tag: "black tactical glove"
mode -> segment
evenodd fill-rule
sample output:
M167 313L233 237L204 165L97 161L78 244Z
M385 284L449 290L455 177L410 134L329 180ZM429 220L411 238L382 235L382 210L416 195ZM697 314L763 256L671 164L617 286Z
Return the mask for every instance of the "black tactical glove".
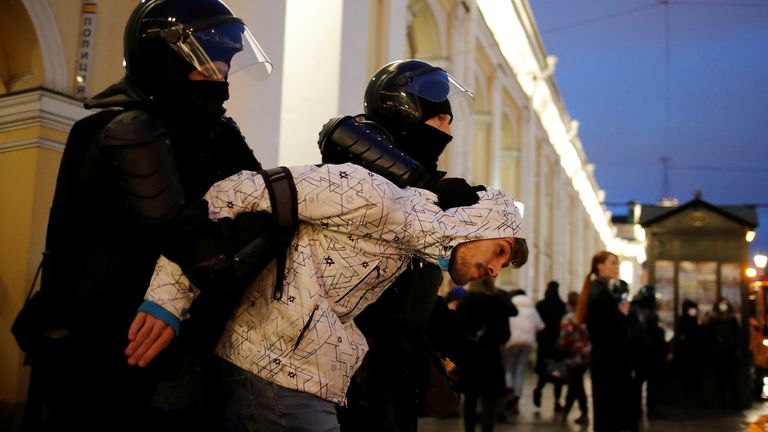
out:
M463 178L443 178L443 179L427 184L425 188L436 194L438 198L438 206L443 210L456 207L469 206L476 204L479 200L477 192L487 190L483 185L472 186L466 182Z

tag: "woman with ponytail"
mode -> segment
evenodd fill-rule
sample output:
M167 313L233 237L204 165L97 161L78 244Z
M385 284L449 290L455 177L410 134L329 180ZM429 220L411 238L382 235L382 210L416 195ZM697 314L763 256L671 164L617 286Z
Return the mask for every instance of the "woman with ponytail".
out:
M628 318L629 310L626 284L618 278L619 263L616 255L607 251L601 251L593 256L589 273L585 278L577 307L576 318L579 322L586 323L592 344L592 355L591 374L595 432L638 431L639 427L633 388L633 376L631 356L631 332Z

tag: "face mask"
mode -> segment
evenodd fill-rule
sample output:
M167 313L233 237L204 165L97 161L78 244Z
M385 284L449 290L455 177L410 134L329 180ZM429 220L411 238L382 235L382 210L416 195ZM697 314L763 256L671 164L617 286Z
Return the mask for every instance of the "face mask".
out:
M687 314L691 317L696 317L697 315L697 309L695 308L690 308L687 310Z
M211 81L207 80L191 81L185 83L184 90L186 93L185 97L192 107L200 109L216 116L220 116L224 114L226 110L223 106L224 102L229 99L228 87L229 83L225 81Z
M718 309L719 309L721 313L722 311L723 313L727 312L728 308L728 305L725 303L719 303L718 305Z
M396 146L405 153L418 162L431 173L436 172L438 159L448 143L452 140L452 136L434 127L421 122L406 134L396 141Z

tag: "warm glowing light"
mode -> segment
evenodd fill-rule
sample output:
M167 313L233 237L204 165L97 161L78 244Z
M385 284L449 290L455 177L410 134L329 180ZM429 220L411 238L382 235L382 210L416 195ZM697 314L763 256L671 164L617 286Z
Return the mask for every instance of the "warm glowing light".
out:
M748 267L745 271L745 275L749 278L754 278L757 274L757 270L751 267Z
M768 346L768 339L763 339L762 343L763 343L764 346Z
M632 283L634 275L634 266L632 262L628 261L622 261L620 265L620 276L622 280Z
M509 65L514 65L515 75L523 91L531 100L531 107L538 118L557 156L566 176L570 179L589 218L603 243L609 246L616 241L615 229L610 223L610 216L606 210L590 169L580 154L578 140L578 123L572 121L564 110L555 88L549 85L548 76L552 73L556 61L555 57L547 57L546 66L539 61L538 52L531 49L529 38L531 30L526 20L520 18L515 6L516 2L493 0L477 0L477 6L498 44L499 49Z
M756 254L753 258L753 260L755 264L758 268L763 269L765 268L767 263L768 263L768 256L767 256L763 254Z
M646 232L644 228L640 225L639 224L635 224L633 228L635 239L642 242L646 239Z
M756 235L756 232L751 230L750 230L746 232L746 236L745 237L747 243L751 242L755 239Z

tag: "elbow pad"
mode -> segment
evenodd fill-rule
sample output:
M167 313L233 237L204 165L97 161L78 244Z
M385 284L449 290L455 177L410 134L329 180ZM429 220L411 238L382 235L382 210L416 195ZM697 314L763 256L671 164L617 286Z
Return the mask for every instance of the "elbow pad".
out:
M386 132L371 122L359 122L351 116L339 116L332 119L324 125L320 132L318 142L324 163L354 163L386 178L401 188L406 186L421 187L430 180L430 176L425 168L395 147L391 138Z
M98 143L112 170L113 177L122 195L124 204L132 211L140 222L147 223L163 222L173 217L185 200L168 134L164 126L147 112L135 110L123 113L113 119L104 129L98 139Z

